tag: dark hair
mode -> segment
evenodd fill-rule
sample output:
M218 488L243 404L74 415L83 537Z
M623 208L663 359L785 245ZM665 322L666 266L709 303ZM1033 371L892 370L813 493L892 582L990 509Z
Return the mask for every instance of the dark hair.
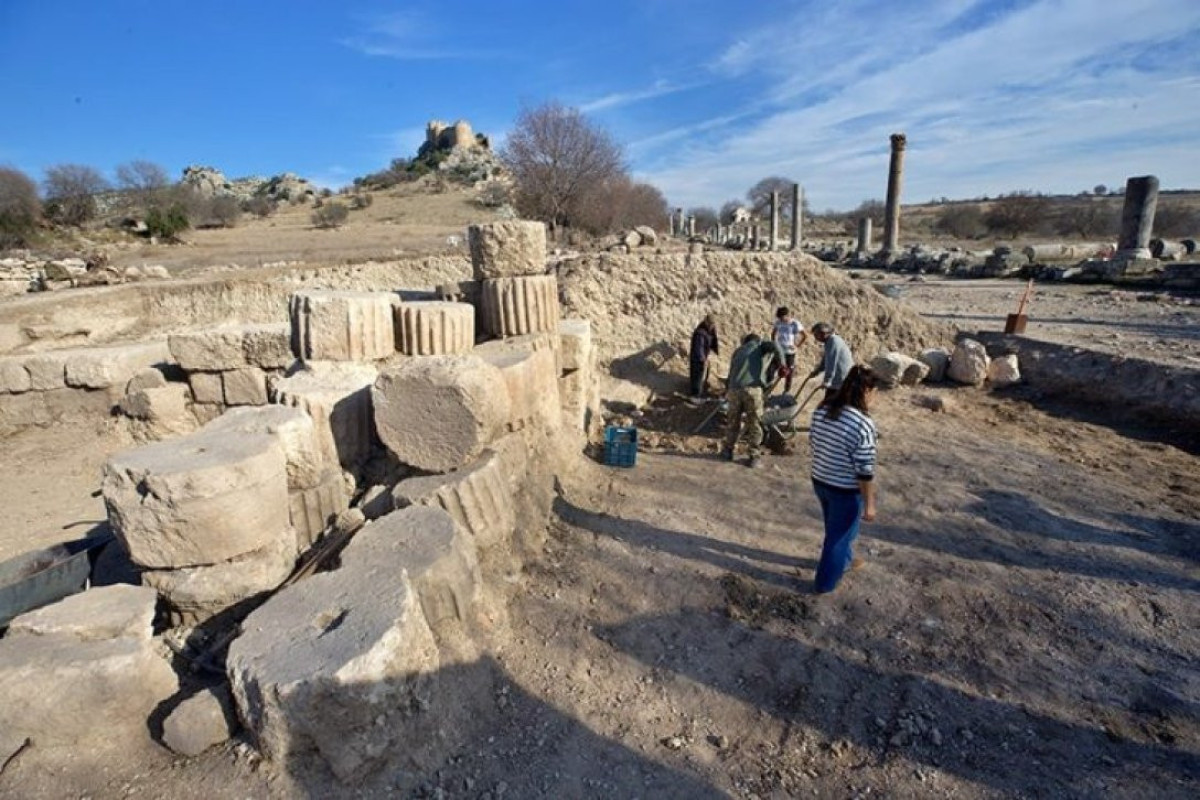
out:
M824 322L819 322L812 326L812 332L816 335L818 334L826 336L831 335L834 329L831 324Z
M756 333L748 333L743 337L742 342L743 345L747 344L753 341L761 341L761 337Z
M868 367L864 365L857 365L852 367L837 392L831 397L823 401L820 405L826 408L828 419L835 420L847 405L852 406L865 414L869 413L867 398L868 390L875 388L877 382L875 373Z
M788 307L783 306L776 309L776 317L781 319L789 315L790 311Z

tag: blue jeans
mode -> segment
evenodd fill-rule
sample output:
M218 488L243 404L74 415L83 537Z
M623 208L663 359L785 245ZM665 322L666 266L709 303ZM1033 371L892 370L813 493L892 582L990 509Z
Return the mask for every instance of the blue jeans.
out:
M813 480L813 485L823 513L825 533L822 551L815 578L815 590L819 593L831 592L836 588L853 559L852 546L857 537L864 505L861 493L857 490L841 489Z

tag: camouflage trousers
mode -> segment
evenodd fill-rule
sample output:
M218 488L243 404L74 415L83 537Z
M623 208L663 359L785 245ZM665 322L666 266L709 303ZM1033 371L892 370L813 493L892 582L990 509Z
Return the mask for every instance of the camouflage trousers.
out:
M728 394L729 407L728 412L728 425L725 436L724 445L726 450L733 451L740 434L743 434L748 446L748 456L754 457L759 455L764 438L764 430L762 424L762 418L764 407L764 390L759 387L731 390Z

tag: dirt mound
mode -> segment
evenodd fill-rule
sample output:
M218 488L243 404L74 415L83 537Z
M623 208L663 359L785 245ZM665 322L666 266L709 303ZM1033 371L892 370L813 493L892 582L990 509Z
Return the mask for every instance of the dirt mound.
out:
M768 335L776 307L786 304L806 328L819 321L832 322L862 362L882 351L897 350L915 355L922 348L949 344L953 339L952 328L924 320L914 311L849 278L808 255L792 253L707 253L703 254L589 255L561 263L558 270L564 315L590 319L601 355L605 360L622 362L636 373L635 362L644 360L643 369L674 369L678 361L684 370L691 331L707 312L715 315L722 340L722 356L727 359L735 344L749 331ZM800 353L800 363L816 362L821 351L810 341Z

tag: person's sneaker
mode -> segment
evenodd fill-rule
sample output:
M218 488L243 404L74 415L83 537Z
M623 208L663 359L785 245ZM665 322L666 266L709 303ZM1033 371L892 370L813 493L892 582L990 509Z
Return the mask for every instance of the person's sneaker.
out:
M734 455L732 449L723 449L720 454L721 459L725 461L733 461Z
M747 462L747 466L751 468L759 468L761 465L761 457L756 455L750 457Z

